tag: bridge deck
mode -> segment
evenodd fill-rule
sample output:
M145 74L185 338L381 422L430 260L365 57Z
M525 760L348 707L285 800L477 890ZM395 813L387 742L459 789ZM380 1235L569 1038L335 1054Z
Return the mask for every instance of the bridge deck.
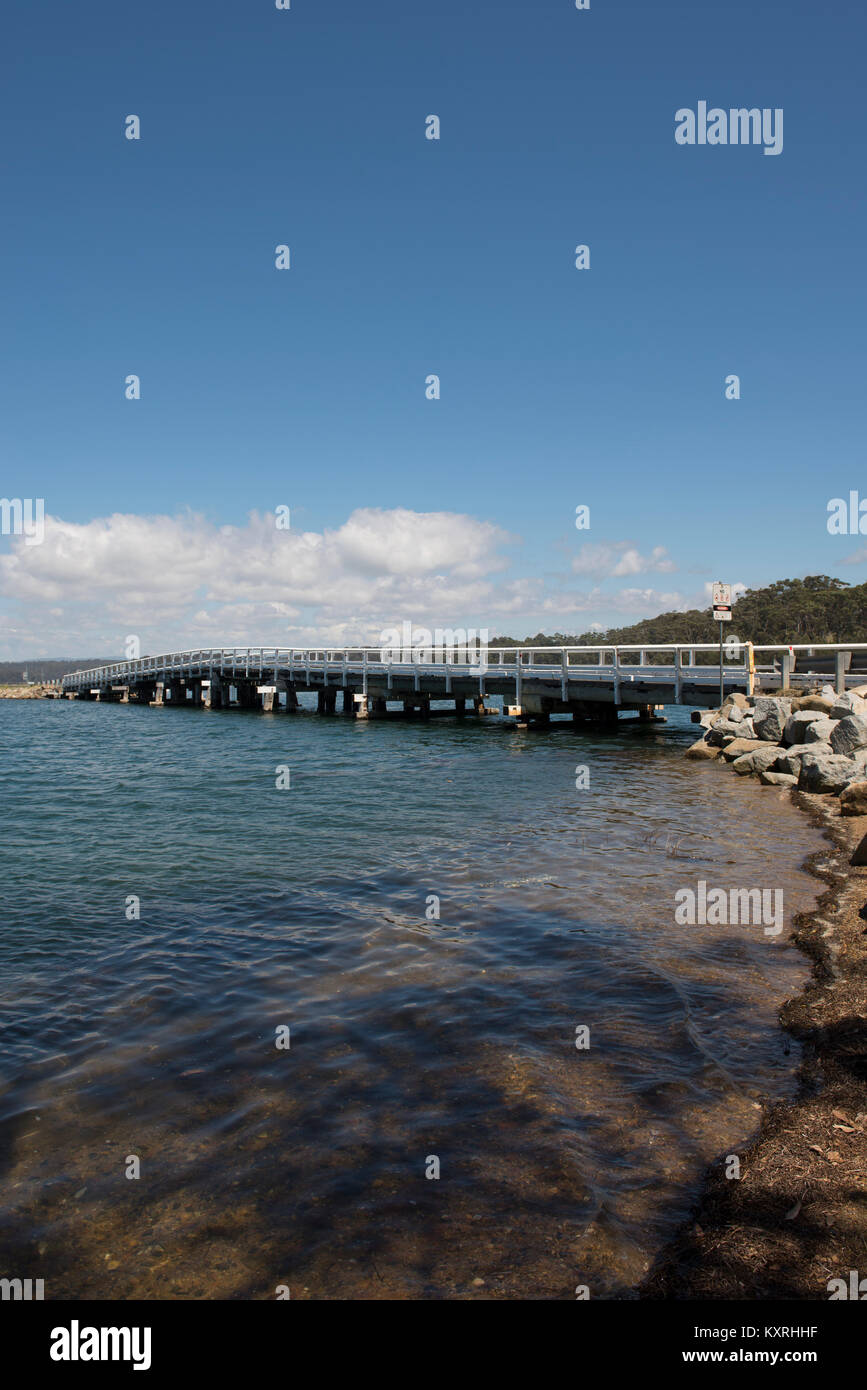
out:
M202 649L132 659L63 676L59 693L86 698L146 700L151 703L237 704L295 708L297 691L317 691L323 712L331 712L337 690L343 690L344 708L361 715L382 710L389 700L422 706L437 700L474 701L478 708L486 696L502 697L505 707L517 716L546 717L552 713L587 714L595 705L649 712L657 705L680 704L706 707L719 701L721 674L724 693L810 686L830 678L840 690L867 678L867 644L804 647L735 645L720 669L718 645L674 644L638 647L456 648L435 653L422 649L394 653L380 648L236 648Z

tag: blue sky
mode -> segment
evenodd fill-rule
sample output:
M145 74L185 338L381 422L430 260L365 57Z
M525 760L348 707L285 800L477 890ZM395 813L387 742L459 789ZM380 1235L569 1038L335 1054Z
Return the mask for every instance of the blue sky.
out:
M851 3L594 0L580 13L571 0L296 0L283 12L269 0L152 0L146 5L14 1L7 7L0 111L3 127L2 495L46 500L44 544L0 536L0 655L112 654L132 630L145 646L371 637L401 618L525 634L539 628L583 631L698 602L714 577L755 585L808 572L867 579L859 541L826 533L827 502L867 483L864 468L864 7ZM772 158L759 147L681 147L674 141L675 111L698 104L784 109L784 152ZM292 532L273 535L274 507L291 506ZM575 505L591 506L590 531L574 530ZM141 401L124 399L127 374L141 376ZM291 246L291 270L274 269L277 244ZM576 244L591 246L591 269L575 270ZM141 117L141 141L124 139L124 119ZM741 400L725 400L727 374L740 375ZM440 116L441 140L425 140L425 117ZM441 400L425 399L428 374L440 375Z

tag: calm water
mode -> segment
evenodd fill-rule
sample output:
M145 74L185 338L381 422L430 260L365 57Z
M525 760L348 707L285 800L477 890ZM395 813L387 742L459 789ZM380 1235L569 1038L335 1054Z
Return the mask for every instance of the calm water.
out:
M677 710L666 727L586 736L565 723L546 732L515 732L496 719L415 723L0 700L3 831L0 966L3 1083L0 1092L0 1275L46 1278L46 1297L272 1298L280 1283L296 1298L569 1298L581 1282L597 1297L627 1297L694 1198L704 1165L755 1130L759 1104L791 1093L798 1057L775 1022L779 1004L808 977L801 955L756 927L675 926L674 892L689 885L785 887L787 918L814 903L817 885L798 866L823 841L781 793L681 756L696 731ZM575 790L576 764L590 767L590 789ZM276 768L291 767L291 789L276 790ZM575 1049L577 1026L590 1026L590 1049ZM127 1155L140 1157L141 1178L125 1177ZM426 920L426 899L440 897L440 920ZM278 1026L291 1028L289 1050L274 1046ZM140 898L140 920L126 920L128 896ZM431 1155L440 1162L439 1180L424 1176Z

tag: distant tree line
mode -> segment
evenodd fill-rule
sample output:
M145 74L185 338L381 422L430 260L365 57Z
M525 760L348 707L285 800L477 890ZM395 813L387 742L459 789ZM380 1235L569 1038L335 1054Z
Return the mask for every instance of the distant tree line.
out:
M59 678L63 675L73 671L87 669L106 664L119 658L103 658L49 659L35 658L31 660L6 661L0 662L0 684L17 684L23 681L25 671L28 680L38 683Z
M867 584L854 585L821 574L800 579L783 579L761 589L748 589L734 604L732 622L727 626L732 636L758 644L867 642ZM577 646L681 643L712 643L718 640L719 628L708 609L668 612L626 627L610 628L602 632L536 634L519 640L506 636L491 637L489 646Z

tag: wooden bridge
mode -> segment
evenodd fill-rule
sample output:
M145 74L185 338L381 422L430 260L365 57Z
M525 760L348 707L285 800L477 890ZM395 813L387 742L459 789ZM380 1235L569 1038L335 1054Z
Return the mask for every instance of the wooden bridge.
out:
M615 721L621 711L630 711L647 721L658 717L657 708L669 704L707 707L718 704L721 686L724 693L806 688L830 680L838 690L867 682L867 644L756 647L743 642L720 668L718 644L578 647L454 648L439 652L416 650L395 653L382 648L238 648L204 649L137 658L66 675L53 693L59 697L165 705L297 711L299 692L315 692L319 713L336 714L338 692L343 713L356 718L387 717L398 704L400 713L426 718L438 714L500 713L486 702L493 696L502 702L502 712L522 724L547 722L552 715L571 714L575 720Z

